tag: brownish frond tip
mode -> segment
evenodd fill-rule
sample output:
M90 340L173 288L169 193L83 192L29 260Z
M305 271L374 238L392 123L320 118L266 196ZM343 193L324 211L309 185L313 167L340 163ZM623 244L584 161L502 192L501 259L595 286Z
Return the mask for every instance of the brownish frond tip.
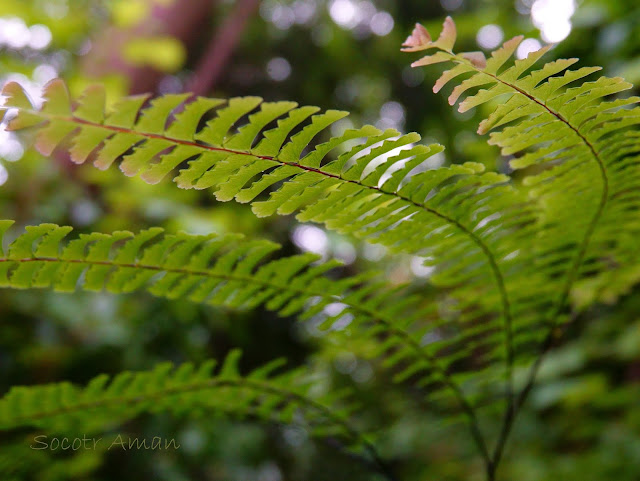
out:
M444 21L443 28L437 40L433 41L427 29L422 24L417 24L413 30L411 35L407 38L403 45L402 51L407 52L413 52L431 49L439 49L446 52L451 53L456 40L457 33L454 21L449 15Z
M430 34L424 26L418 23L417 22L411 34L405 41L402 45L402 51L406 51L408 52L421 50L430 45L432 41Z
M468 60L475 66L483 70L486 66L486 58L483 52L479 51L473 52L466 52L461 54L462 57Z
M447 16L443 24L443 29L437 41L438 46L444 50L448 51L452 51L457 37L457 30L454 22L451 16Z

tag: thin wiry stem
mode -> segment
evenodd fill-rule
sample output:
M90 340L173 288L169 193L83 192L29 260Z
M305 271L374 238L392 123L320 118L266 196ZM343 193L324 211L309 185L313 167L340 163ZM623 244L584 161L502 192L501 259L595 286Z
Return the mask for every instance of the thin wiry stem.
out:
M235 3L231 12L211 39L192 76L186 84L184 91L197 95L204 95L214 89L216 83L223 72L249 20L259 6L259 0L240 0Z

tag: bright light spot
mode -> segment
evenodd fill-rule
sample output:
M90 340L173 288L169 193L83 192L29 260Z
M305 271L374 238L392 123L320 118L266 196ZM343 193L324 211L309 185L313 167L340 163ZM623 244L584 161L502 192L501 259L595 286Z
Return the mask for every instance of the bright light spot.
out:
M48 27L39 24L28 27L22 19L15 17L0 18L0 46L5 45L12 49L21 49L27 47L37 50L41 50L47 47L53 38Z
M50 43L52 39L52 35L48 27L44 25L37 24L29 27L30 36L29 47L36 50L41 50L46 48Z
M6 182L8 178L8 173L5 167L1 164L0 165L0 186L6 183Z
M32 76L35 82L43 85L50 81L58 76L58 72L53 66L46 64L42 64L34 69Z
M346 131L354 128L354 124L352 120L347 117L339 120L331 125L330 129L332 137L342 136Z
M459 9L463 4L463 0L441 0L440 2L443 8L448 11L453 11Z
M541 36L544 41L548 43L557 43L567 38L571 31L572 25L568 19L558 18L551 21L547 22L541 32Z
M432 266L427 266L423 265L426 259L419 257L413 257L411 260L411 269L414 274L418 277L429 277L433 272L435 268Z
M21 143L18 139L16 135L3 129L0 132L0 158L11 162L18 161L24 154L24 149Z
M354 317L352 313L345 313L347 314L343 315L332 324L330 330L335 331L342 330L349 326L349 324L353 321Z
M92 47L92 43L91 41L87 39L80 46L77 50L77 54L80 56L83 56L87 54L91 51Z
M446 160L445 154L442 152L438 152L432 156L427 159L425 163L422 164L428 169L436 169L443 166Z
M28 45L31 38L31 34L24 21L16 17L4 18L0 26L0 43L3 43L14 49L20 49L25 47Z
M541 43L536 39L528 38L523 41L517 48L516 55L518 59L523 59L527 57L529 53L534 52L538 50L542 47Z
M342 241L337 243L334 249L335 256L342 260L346 265L352 264L356 259L357 253L355 248L350 242Z
M280 57L275 57L268 62L266 69L268 75L272 80L277 81L284 81L290 76L291 72L291 66L289 62L284 58Z
M332 317L337 316L342 313L347 306L346 304L340 303L331 303L326 306L325 305L324 312L330 317Z
M405 118L405 109L400 103L393 101L389 101L382 105L380 112L380 119L376 124L377 127L383 129L383 130L388 128L401 129L404 124Z
M0 149L0 156L4 159L8 161L13 162L20 160L24 154L24 149L21 143L16 139L9 139Z
M381 36L385 36L391 32L394 26L394 21L392 16L387 12L383 11L375 14L372 18L370 24L371 31L376 35Z
M292 234L292 240L302 250L315 253L322 255L326 255L328 251L329 243L326 233L321 229L314 226L300 225L295 228Z
M398 102L394 101L390 101L383 104L380 110L381 117L397 124L399 124L403 122L405 118L405 110L403 106Z
M574 0L536 0L531 9L532 20L535 26L541 28L545 22L555 17L570 18L575 12L575 7Z
M277 28L281 30L288 30L296 21L296 16L293 8L273 1L266 1L261 3L260 8L260 13L263 18L273 24Z
M71 218L76 225L85 226L91 224L101 213L99 207L93 202L86 200L81 200L73 204L71 208Z
M364 243L363 250L363 256L368 260L373 262L378 261L382 259L386 253L387 249L382 245L374 244Z
M569 35L572 26L570 20L575 11L575 0L536 0L531 7L531 18L534 25L540 30L543 40L549 43L556 43L562 41Z
M519 255L520 251L519 249L512 252L505 256L504 256L503 260L511 260L515 258Z
M477 33L476 40L479 46L485 49L491 49L495 48L500 45L504 37L504 34L502 30L499 26L493 24L489 24L482 27Z
M344 28L350 29L354 27L358 24L358 11L355 3L351 0L333 0L329 8L329 12L331 17L335 23Z
M316 10L317 6L315 0L296 0L292 6L292 10L294 14L295 18L295 22L299 24L306 24L312 21L316 14Z
M277 28L281 30L287 30L294 24L296 20L295 15L292 9L287 6L279 5L274 9L273 14L271 20L274 25Z

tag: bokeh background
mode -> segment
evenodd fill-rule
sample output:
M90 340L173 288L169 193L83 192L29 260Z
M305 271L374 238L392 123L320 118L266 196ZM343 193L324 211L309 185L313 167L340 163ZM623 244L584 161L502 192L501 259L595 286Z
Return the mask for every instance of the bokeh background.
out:
M640 82L640 4L635 0L161 0L0 0L0 83L18 80L38 103L42 86L52 78L63 77L75 96L89 83L105 83L111 101L126 93L190 91L209 96L259 95L267 100L285 100L351 111L353 115L334 126L334 132L366 123L420 133L426 141L444 143L446 151L433 159L431 167L472 160L505 172L507 167L499 153L475 133L477 121L472 111L461 115L447 105L445 95L430 92L439 70L410 69L411 56L398 51L417 20L436 35L446 14L456 18L459 50L491 50L518 33L527 37L516 52L519 58L547 43L557 43L547 58L580 57L579 66L601 65L608 76L622 76L634 83ZM319 372L322 387L355 385L367 413L357 420L361 427L376 430L383 426L381 450L403 480L480 480L484 474L463 427L446 422L437 412L424 414L419 395L407 386L390 387L390 378L380 365L360 360L355 349L338 348L313 324L278 318L266 311L239 312L155 299L146 295L115 297L104 294L0 291L0 393L12 385L71 380L82 384L97 374L150 368L159 361L195 361L222 357L233 347L243 348L245 369L280 356ZM539 384L517 424L501 473L502 480L635 481L640 479L640 289L612 305L598 305L577 319L563 344L549 356L542 369ZM394 283L410 281L426 296L436 296L429 286L430 271L417 258L389 256L384 249L330 233L318 226L298 224L293 217L255 218L247 206L217 203L209 192L181 191L168 181L154 187L116 172L72 165L62 153L46 160L29 148L28 140L0 130L0 218L13 218L19 226L48 222L75 226L78 232L128 230L157 226L194 233L237 232L281 242L285 253L311 251L344 261L343 274L375 268ZM3 479L172 480L279 481L375 479L372 474L339 449L310 439L303 428L227 421L211 417L192 421L161 416L142 416L119 429L134 436L174 437L183 445L178 451L125 453L88 451L77 456L30 450L26 432L0 435L0 470Z

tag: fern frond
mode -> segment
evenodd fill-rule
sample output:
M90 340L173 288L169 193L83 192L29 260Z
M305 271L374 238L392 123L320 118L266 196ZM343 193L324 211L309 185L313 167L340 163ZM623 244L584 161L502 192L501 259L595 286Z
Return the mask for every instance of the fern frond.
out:
M636 127L640 124L639 97L610 98L631 88L631 84L620 78L601 77L584 83L584 78L600 70L598 66L570 69L579 59L558 59L535 71L535 65L552 46L547 46L519 60L510 61L523 37L519 36L507 41L486 60L480 52L454 54L455 26L451 18L447 18L441 38L435 41L424 35L425 28L418 25L405 45L405 51L437 50L435 54L428 55L411 64L415 67L437 63L453 63L455 67L444 72L433 88L436 93L455 78L456 85L448 100L452 105L465 95L458 108L461 113L475 107L489 106L478 130L480 134L491 132L489 143L499 146L502 154L509 157L512 169L525 169L525 183L541 205L547 209L538 226L540 241L535 252L538 268L545 270L548 278L564 277L565 281L555 294L550 319L559 316L576 282L587 278L591 289L608 287L620 273L616 267L624 268L637 262L637 247L631 239L640 234L637 213L640 209L640 200L634 187L640 179L640 146ZM625 292L630 284L638 281L637 276L628 276L628 282L618 282L620 292ZM620 224L625 225L625 234L621 235ZM500 104L491 103L500 98Z
M352 427L348 417L357 407L348 401L349 391L345 390L318 395L313 393L314 381L303 374L304 368L290 370L280 374L273 373L284 365L284 359L274 361L245 375L241 375L238 366L240 351L232 351L214 374L215 362L210 360L198 367L186 362L175 369L171 363L161 363L149 371L120 373L112 378L104 374L93 379L83 388L65 382L45 385L13 387L0 401L0 431L26 426L44 429L50 432L67 432L75 430L85 433L100 432L116 426L145 412L153 413L168 412L177 416L196 416L204 414L221 414L237 419L252 417L266 421L289 424L304 421L313 435L340 439L353 449L373 449L371 442Z
M510 164L513 169L536 168L525 170L525 183L544 211L538 220L536 245L530 260L547 279L564 279L554 292L521 290L509 294L516 304L524 295L546 301L535 306L537 311L547 312L545 321L551 327L565 319L564 310L573 286L581 281L588 283L590 289L611 287L611 279L619 279L625 268L638 262L635 238L640 234L637 213L640 209L640 200L633 186L640 180L640 146L635 128L640 122L640 108L636 107L639 97L609 99L612 95L628 90L632 85L619 78L602 77L594 81L575 84L601 68L585 67L575 70L569 69L578 59L559 59L534 71L534 66L550 47L529 54L527 59L510 61L523 37L510 39L486 61L475 55L453 53L453 43L426 40L419 25L406 44L406 51L434 50L438 51L415 62L414 66L445 62L453 63L454 67L443 74L434 87L436 92L460 75L466 74L464 80L458 83L448 100L453 105L465 94L469 94L458 106L460 111L482 106L499 97L502 103L490 109L479 127L479 134L491 131L490 142L500 147L502 154L511 158ZM633 274L614 284L623 293L639 279ZM443 34L449 39L456 30L452 20L447 18ZM624 225L625 234L621 236L620 225ZM548 298L554 299L550 306L546 302Z

